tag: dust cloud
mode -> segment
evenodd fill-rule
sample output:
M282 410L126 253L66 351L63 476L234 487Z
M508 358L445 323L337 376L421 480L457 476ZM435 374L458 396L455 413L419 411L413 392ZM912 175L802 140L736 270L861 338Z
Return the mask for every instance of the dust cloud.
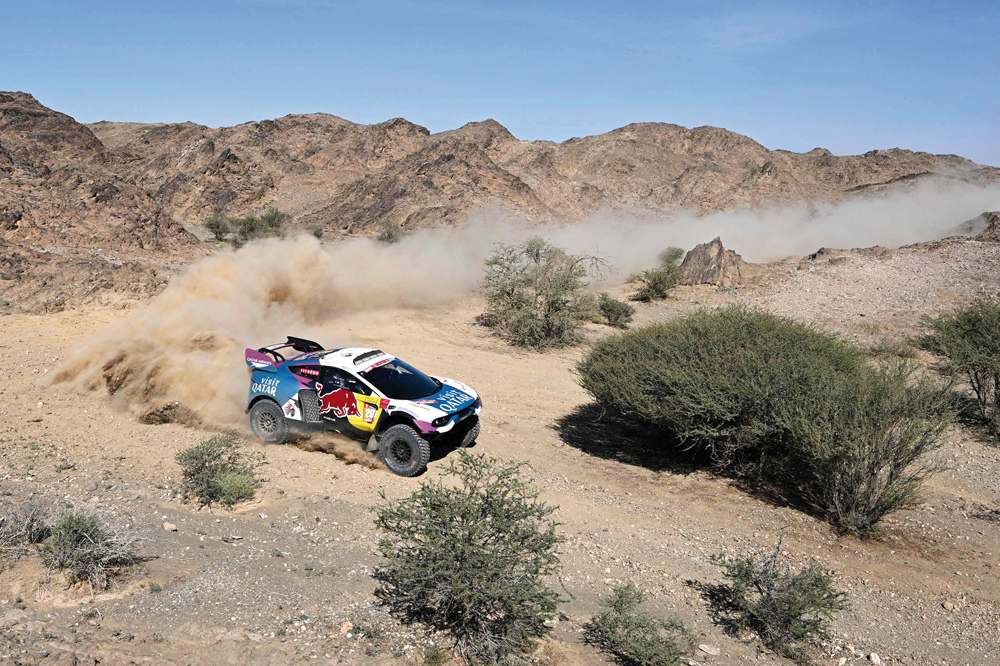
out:
M483 263L497 242L512 242L536 233L572 252L601 255L618 269L605 282L623 281L631 272L654 264L658 252L670 245L688 248L717 236L749 261L761 261L833 247L895 246L949 236L958 225L986 210L1000 210L1000 188L965 188L946 191L916 190L908 193L829 204L701 215L682 213L645 221L604 212L572 225L535 225L491 209L474 212L464 227L419 231L390 246L360 237L323 245L313 237L264 240L196 262L151 302L99 336L75 347L49 381L88 391L105 391L114 402L138 416L164 412L164 406L176 405L175 413L192 415L188 420L210 427L246 426L242 409L248 388L243 349L281 341L288 333L314 339L329 345L347 345L352 341L334 339L325 326L338 317L361 310L432 307L474 291L482 278Z

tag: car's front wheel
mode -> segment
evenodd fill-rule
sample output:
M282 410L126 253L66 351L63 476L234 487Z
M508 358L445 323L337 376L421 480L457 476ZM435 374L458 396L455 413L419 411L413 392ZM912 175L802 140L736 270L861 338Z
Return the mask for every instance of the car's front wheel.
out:
M250 422L253 433L264 442L273 443L280 443L284 441L287 433L287 429L284 416L279 406L273 401L265 399L256 403L250 411Z
M388 469L395 474L406 477L411 477L421 473L425 470L430 459L430 448L428 442L420 436L415 429L407 425L401 424L388 428L382 436L379 443L379 456Z

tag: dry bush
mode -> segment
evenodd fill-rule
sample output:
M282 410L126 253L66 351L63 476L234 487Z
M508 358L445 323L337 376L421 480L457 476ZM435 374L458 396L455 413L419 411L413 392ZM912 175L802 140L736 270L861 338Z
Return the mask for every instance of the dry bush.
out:
M33 503L19 503L0 507L0 556L15 559L27 553L32 545L42 543L52 532L52 522L51 511L47 508Z
M53 526L51 534L39 547L39 554L48 568L64 571L70 583L86 581L94 591L107 589L113 581L127 573L130 568L140 563L143 559L135 552L140 539L130 534L104 525L97 517L74 512L65 513Z
M710 606L714 618L730 635L739 636L748 631L754 632L764 645L799 664L811 664L806 647L829 638L828 625L836 614L847 607L847 593L835 589L831 576L813 564L794 572L782 556L780 541L778 547L770 554L756 552L743 557L714 556L711 561L722 568L725 584L703 586L703 593Z
M912 360L918 357L918 350L904 340L886 337L882 337L868 347L868 354L876 358L887 359L891 359L895 358Z
M383 217L375 224L379 232L376 237L377 241L388 244L395 244L404 238L408 233L402 224L387 217Z
M579 341L578 327L593 316L595 305L593 295L586 292L587 275L601 272L606 263L596 257L571 254L536 237L515 245L499 244L497 250L486 262L486 273L481 290L487 301L487 310L478 320L513 345L538 349L571 345Z
M602 601L603 611L584 627L584 640L613 657L624 666L674 666L688 663L684 656L692 647L693 640L678 619L661 619L639 608L645 596L633 583L615 586L610 597Z

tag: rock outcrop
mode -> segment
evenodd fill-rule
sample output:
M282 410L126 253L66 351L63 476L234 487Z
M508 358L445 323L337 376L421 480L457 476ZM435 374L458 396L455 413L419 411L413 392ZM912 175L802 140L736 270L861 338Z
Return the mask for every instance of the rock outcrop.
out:
M684 285L711 285L719 287L734 287L747 284L756 276L757 271L753 264L746 263L739 254L725 248L718 236L709 243L699 244L687 253L681 265L681 275L677 283Z

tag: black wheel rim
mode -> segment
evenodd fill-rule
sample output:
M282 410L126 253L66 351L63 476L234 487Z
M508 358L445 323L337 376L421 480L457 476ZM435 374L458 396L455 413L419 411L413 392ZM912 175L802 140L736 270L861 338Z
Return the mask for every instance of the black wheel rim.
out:
M269 412L263 411L258 415L257 424L260 431L268 435L273 434L277 431L277 418Z
M412 458L412 450L409 443L403 439L397 439L389 444L389 457L394 465L400 467L405 467L409 466Z

